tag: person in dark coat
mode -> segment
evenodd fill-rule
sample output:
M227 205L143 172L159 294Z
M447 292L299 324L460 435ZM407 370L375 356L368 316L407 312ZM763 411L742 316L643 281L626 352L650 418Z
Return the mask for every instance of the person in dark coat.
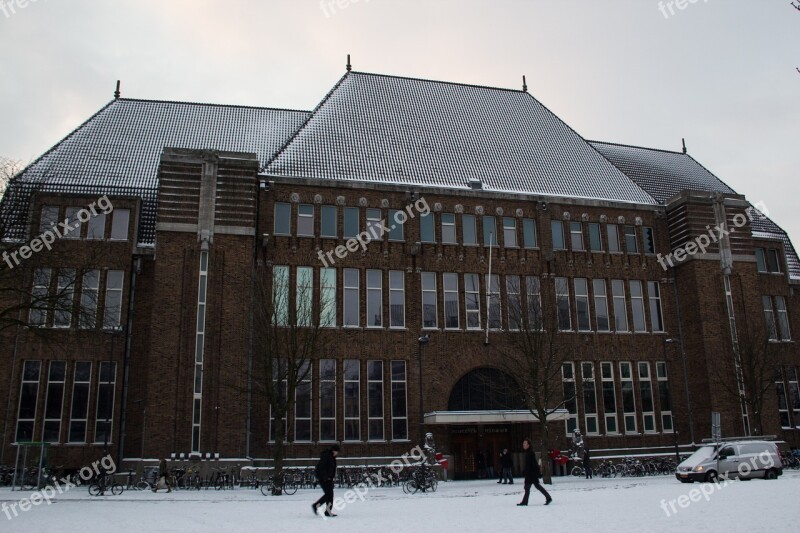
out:
M527 506L528 504L530 489L532 485L546 497L545 505L551 504L552 499L548 492L539 484L540 470L529 438L525 438L523 442L523 447L525 454L524 470L523 473L525 477L524 494L523 500L516 505L521 506Z
M590 455L588 447L584 449L583 459L583 463L585 474L586 479L593 479L593 472L591 466Z
M512 473L513 465L513 461L512 457L507 448L505 448L502 453L500 457L500 473L501 471L500 480L496 483L509 484L513 484L513 478Z
M171 492L171 488L170 484L168 468L166 459L162 458L159 464L159 470L158 477L155 484L152 488L153 492L157 492L160 481L163 477L165 484L168 493Z
M335 444L329 449L323 452L316 467L315 472L320 485L324 492L323 496L312 505L313 513L317 515L319 507L325 504L326 508L324 513L326 517L333 517L338 516L332 512L333 501L334 499L333 492L337 466L336 459L340 450L339 445Z

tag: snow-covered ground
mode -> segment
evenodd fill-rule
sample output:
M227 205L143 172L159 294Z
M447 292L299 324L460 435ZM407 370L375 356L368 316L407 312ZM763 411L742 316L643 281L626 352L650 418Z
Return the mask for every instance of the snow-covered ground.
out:
M436 493L407 495L399 488L373 489L338 511L338 517L325 520L312 516L310 505L321 493L302 489L292 496L265 497L258 491L239 489L231 491L174 491L170 494L130 491L118 496L90 497L85 488L76 488L54 498L51 504L41 503L9 520L4 511L0 511L0 531L27 532L157 532L254 531L287 532L325 531L458 532L568 531L572 533L591 531L626 532L688 530L717 531L796 531L800 517L800 472L789 471L776 481L757 480L731 483L724 487L702 484L681 484L672 477L600 479L557 478L549 488L554 500L550 506L544 507L544 498L533 489L529 507L516 507L522 492L521 479L511 486L489 480L441 483ZM0 504L9 505L31 495L2 488L0 492ZM337 488L336 497L344 497L348 491ZM707 498L699 491L706 486Z

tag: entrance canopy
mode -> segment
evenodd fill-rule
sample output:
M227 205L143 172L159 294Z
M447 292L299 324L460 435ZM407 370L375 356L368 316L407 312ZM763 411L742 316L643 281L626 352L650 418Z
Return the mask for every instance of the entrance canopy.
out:
M481 424L533 423L540 420L528 410L475 410L473 411L438 411L425 414L424 419L424 424L450 425ZM570 413L565 409L559 409L548 417L548 421L562 421L567 419Z

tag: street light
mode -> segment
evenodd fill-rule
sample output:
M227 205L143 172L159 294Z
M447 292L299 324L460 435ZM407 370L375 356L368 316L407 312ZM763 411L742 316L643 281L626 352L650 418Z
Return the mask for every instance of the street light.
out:
M423 396L422 351L422 347L430 342L430 336L426 334L418 338L418 354L419 376L419 423L420 437L424 442L424 434L423 429L424 419Z
M676 461L679 465L681 461L680 458L678 440L678 431L675 417L676 409L674 405L672 405L674 402L670 395L670 407L672 411L672 426L674 437L674 441ZM665 363L667 366L668 371L667 373L668 377L673 375L670 363L670 360L667 353L667 344L671 344L677 342L676 339L668 338L664 338L662 344Z

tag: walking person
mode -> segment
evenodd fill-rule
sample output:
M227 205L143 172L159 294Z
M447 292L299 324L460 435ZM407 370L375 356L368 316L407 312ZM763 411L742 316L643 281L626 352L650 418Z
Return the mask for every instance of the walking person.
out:
M486 473L487 479L493 478L495 474L494 469L494 461L491 452L487 452L486 457Z
M324 515L327 517L334 517L339 516L332 512L334 496L333 495L337 464L336 459L340 450L339 444L334 444L331 448L323 452L315 469L316 475L321 487L324 492L323 496L312 505L313 512L317 516L319 507L325 504L325 511Z
M159 464L159 471L157 480L153 487L153 492L157 492L162 480L164 481L164 484L167 489L167 493L171 493L171 488L170 484L168 468L166 459L162 458Z
M512 473L513 463L512 457L507 448L505 448L502 453L500 457L500 480L496 483L509 484L513 484L513 477Z
M583 459L583 463L585 474L586 479L593 479L593 471L591 466L590 455L588 447L584 449Z
M527 506L528 504L530 489L532 485L546 497L545 505L549 505L552 501L552 499L548 492L542 487L539 481L540 471L535 455L533 451L530 439L526 437L523 441L523 449L525 453L525 465L523 473L525 477L524 492L523 500L516 505L521 506Z

